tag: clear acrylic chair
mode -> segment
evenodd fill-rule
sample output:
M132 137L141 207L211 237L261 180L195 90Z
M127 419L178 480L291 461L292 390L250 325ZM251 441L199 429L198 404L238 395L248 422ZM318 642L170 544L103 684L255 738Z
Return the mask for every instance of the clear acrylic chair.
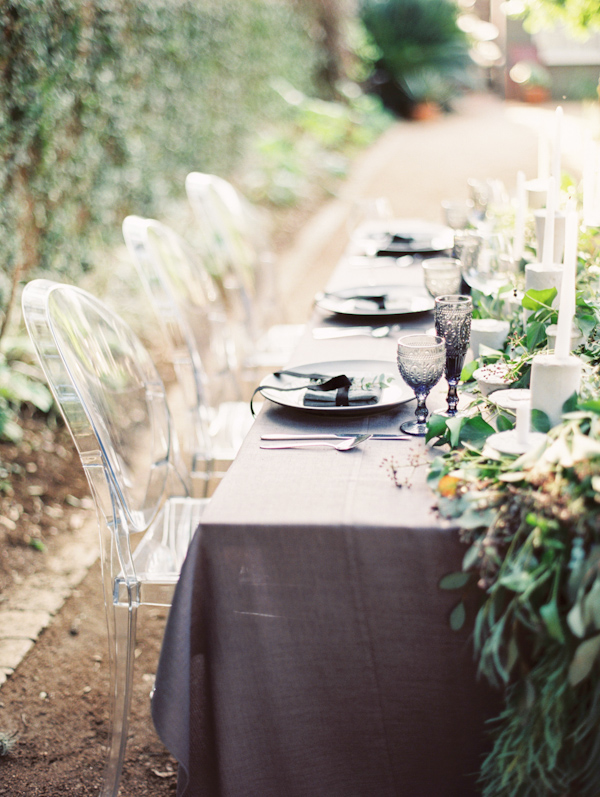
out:
M110 742L101 797L117 797L127 738L129 709L131 701L137 610L140 605L168 606L192 535L208 500L190 498L190 480L180 457L166 401L165 388L150 357L130 328L103 303L76 287L45 280L34 280L25 286L22 300L25 322L47 380L77 449L95 502L100 532L102 574L108 625L111 676L110 697Z
M193 171L185 179L186 192L198 225L199 242L203 256L217 274L221 275L226 285L240 293L245 311L246 340L250 344L245 355L245 366L250 367L274 367L286 364L303 331L303 325L278 323L270 325L269 320L281 306L272 256L265 245L257 224L252 216L251 208L229 182L217 176Z
M186 451L194 480L204 480L204 493L213 478L220 478L224 472L223 468L233 460L253 421L248 402L240 400L241 388L238 379L238 351L230 332L230 322L214 283L186 244L172 229L157 221L129 215L123 222L123 236L148 295L162 326L171 354L184 405Z

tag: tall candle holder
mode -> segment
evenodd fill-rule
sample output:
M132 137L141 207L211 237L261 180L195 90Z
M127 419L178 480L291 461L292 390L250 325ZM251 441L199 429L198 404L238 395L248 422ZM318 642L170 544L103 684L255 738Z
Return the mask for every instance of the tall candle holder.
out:
M531 376L531 389L532 407L546 413L553 427L560 423L564 404L573 394L579 391L582 369L582 361L570 354L571 342L571 331L575 309L575 278L577 254L578 218L576 212L570 212L567 218L565 252L565 263L561 289L555 349L553 354L540 354L533 357Z
M566 218L565 213L558 211L554 211L553 216L553 243L549 243L550 249L550 254L548 258L545 257L546 236L545 235L549 211L546 209L541 209L534 212L534 217L538 259L540 262L549 261L552 263L559 264L563 262L565 243L565 222Z

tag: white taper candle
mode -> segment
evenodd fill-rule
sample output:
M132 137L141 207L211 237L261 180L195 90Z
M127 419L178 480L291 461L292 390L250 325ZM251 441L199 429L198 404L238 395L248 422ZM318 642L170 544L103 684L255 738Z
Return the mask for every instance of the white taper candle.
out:
M517 176L517 201L515 223L513 243L513 251L514 261L518 264L523 256L524 248L525 215L527 203L525 180L525 176L523 171L518 171Z
M555 182L554 177L549 177L547 183L547 196L544 227L543 246L543 251L541 261L544 268L550 268L554 261L554 233L555 211ZM538 260L540 260L539 253L538 254Z
M571 328L575 311L575 293L577 252L578 240L578 213L572 210L567 213L565 239L565 253L563 273L561 285L555 351L555 356L562 361L569 358L571 347Z
M538 171L537 178L546 181L550 174L550 150L548 137L545 131L541 131L538 138Z
M555 194L555 209L558 210L559 202L559 196L561 180L561 133L563 114L563 108L559 105L556 109L555 118L553 153L552 176L555 182L554 188Z

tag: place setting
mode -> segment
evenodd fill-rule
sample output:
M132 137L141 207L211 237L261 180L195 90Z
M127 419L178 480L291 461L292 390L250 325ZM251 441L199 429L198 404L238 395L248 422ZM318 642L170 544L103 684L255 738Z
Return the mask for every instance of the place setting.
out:
M358 226L352 234L350 244L351 251L372 257L402 257L408 255L431 255L451 250L453 243L453 230L447 226L418 219L369 219Z
M338 417L367 415L392 410L414 398L412 392L400 378L393 362L374 360L338 360L296 365L267 375L256 389L255 394L260 393L262 397L281 407L314 415Z
M341 316L373 318L390 317L430 312L434 306L433 299L418 286L394 285L383 285L381 286L362 286L318 293L315 299L315 305L322 310Z

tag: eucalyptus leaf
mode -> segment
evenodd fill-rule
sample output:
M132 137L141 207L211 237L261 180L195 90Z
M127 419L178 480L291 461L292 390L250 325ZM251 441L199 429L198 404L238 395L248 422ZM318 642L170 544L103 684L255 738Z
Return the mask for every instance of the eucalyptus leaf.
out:
M559 642L564 643L565 639L561 623L557 604L555 598L548 603L540 607L540 614L551 637Z
M430 485L434 486L445 472L446 468L445 463L442 457L436 457L431 464L427 476L427 480Z
M497 418L496 423L499 432L506 431L513 429L515 425L514 421L511 421L507 416L502 413L500 413Z
M592 626L596 631L600 631L600 579L596 578L591 589L586 595L583 600L583 616L586 626Z
M483 528L489 527L495 520L498 512L493 508L478 509L473 505L459 516L458 521L462 529L467 530Z
M577 392L575 392L563 403L562 410L562 414L566 413L573 412L577 409L578 405L578 399Z
M465 622L466 618L466 611L464 603L462 601L456 605L451 613L450 618L450 626L453 631L457 631L462 628Z
M594 329L597 325L598 321L595 315L587 314L577 314L576 319L576 324L584 337L588 339Z
M529 572L521 570L514 570L499 578L498 583L505 587L505 588L517 593L522 593L532 585L532 577Z
M479 360L474 360L464 366L461 372L460 380L463 382L468 382L472 380L474 372L478 369L479 365Z
M495 429L479 415L475 416L476 417L464 419L459 434L462 441L468 442L472 445L478 448L482 447L487 438L492 434L495 433Z
M524 295L522 301L522 306L526 309L535 312L544 306L551 306L557 295L557 288L551 288L549 289L540 290L530 289Z
M516 483L522 481L526 478L525 474L521 471L513 472L515 471L508 471L502 473L498 475L498 480L505 483Z
M588 400L582 402L578 405L580 409L589 411L600 415L600 400Z
M427 424L426 441L428 442L437 437L442 437L446 430L446 417L434 413L429 418Z
M507 648L507 654L506 669L510 675L518 661L519 657L519 650L517 642L513 634L510 639Z
M466 552L463 558L462 564L463 570L471 570L476 564L479 558L481 550L481 545L479 541L477 541L471 545L471 546Z
M600 634L581 643L576 650L569 668L569 682L571 686L576 686L588 677L597 659L600 652Z
M533 350L546 343L547 338L546 331L546 325L542 322L535 321L528 324L526 332L526 342L528 350Z
M580 601L579 601L573 605L573 606L567 615L567 623L571 631L576 637L583 638L586 632L586 626L583 618L582 605Z
M537 432L546 433L551 430L551 425L550 420L546 413L538 409L531 409L531 426L532 430Z
M460 589L466 585L472 577L471 574L463 572L457 572L448 574L441 579L438 585L441 589L450 590Z
M462 416L456 416L451 418L446 419L446 426L450 434L450 445L454 448L459 447L461 436L461 429L465 420Z

